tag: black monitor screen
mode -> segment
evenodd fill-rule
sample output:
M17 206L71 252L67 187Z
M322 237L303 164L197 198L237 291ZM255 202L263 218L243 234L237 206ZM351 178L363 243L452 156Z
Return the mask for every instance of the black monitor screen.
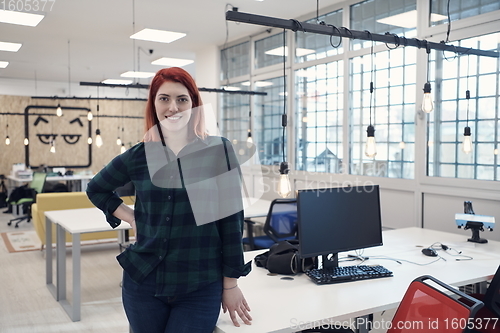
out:
M304 258L322 255L336 254L339 252L353 250L382 245L382 229L380 208L379 189L378 185L341 187L336 188L299 190L297 198L299 246L300 256Z

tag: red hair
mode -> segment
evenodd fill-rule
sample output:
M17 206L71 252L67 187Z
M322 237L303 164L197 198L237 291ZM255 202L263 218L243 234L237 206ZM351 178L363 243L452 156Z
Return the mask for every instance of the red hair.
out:
M172 67L159 70L151 81L148 97L145 110L145 128L146 134L143 141L158 141L154 138L156 131L148 132L151 128L160 122L156 114L155 101L157 93L161 85L166 82L177 82L185 86L189 93L192 103L192 114L188 126L190 133L190 135L205 138L207 134L205 127L205 122L200 93L194 80L190 74L182 68L176 67Z

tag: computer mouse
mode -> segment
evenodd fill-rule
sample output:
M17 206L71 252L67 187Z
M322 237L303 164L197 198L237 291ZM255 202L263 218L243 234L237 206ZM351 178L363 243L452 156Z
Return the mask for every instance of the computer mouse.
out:
M421 250L424 255L434 257L438 256L438 255L435 249L431 248L424 248Z

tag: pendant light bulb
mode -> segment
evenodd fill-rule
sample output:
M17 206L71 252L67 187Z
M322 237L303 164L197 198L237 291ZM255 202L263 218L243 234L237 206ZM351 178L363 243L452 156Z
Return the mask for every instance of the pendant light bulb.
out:
M122 144L122 142L119 136L116 141L116 144L119 146L123 145Z
M93 142L93 141L92 137L88 137L87 142L90 146Z
M374 135L375 130L373 126L371 125L370 124L367 128L367 140L365 146L365 155L370 158L374 158L375 157L377 153L376 148L376 143Z
M100 148L103 144L103 142L100 131L98 128L96 131L96 135L95 142L97 147Z
M462 149L464 153L469 154L472 150L472 144L471 131L469 126L466 126L464 129L464 136L463 140Z
M25 146L29 145L29 139L28 138L24 138L24 142L23 142Z
M126 148L124 144L122 142L121 146L120 151L122 154L126 151Z
M87 118L89 122L90 121L93 119L93 115L91 111L89 110L87 114Z
M399 144L400 149L405 149L405 142L403 141L402 140Z
M423 91L424 91L424 94L422 104L422 111L429 113L433 111L434 106L431 94L431 85L428 81L427 83L425 83Z
M54 141L51 141L50 148L49 152L50 151L52 153L56 153L56 150L55 146Z
M247 143L247 147L250 148L251 148L254 142L252 136L251 132L252 131L248 130L248 136L246 141Z
M56 110L56 114L59 118L60 117L63 115L62 109L59 103L58 106Z
M6 145L10 145L11 141L8 134L8 129L9 125L7 123L6 125L6 134L5 143Z
M277 192L281 197L285 198L289 196L291 192L291 186L288 173L289 171L287 162L283 162L280 164L280 168L279 170L280 174L279 179L277 186Z

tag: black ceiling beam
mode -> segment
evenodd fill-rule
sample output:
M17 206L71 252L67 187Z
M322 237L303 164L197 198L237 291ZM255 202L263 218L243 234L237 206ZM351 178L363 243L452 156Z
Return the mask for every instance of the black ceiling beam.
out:
M132 88L149 89L149 85L134 83L136 84L121 85L123 84L107 84L100 82L80 82L80 86L88 86L109 87ZM231 94L250 95L267 95L267 92L252 91L232 90L221 89L213 88L198 88L199 91L208 92L227 93Z
M35 99L41 99L62 100L108 100L129 101L147 101L147 99L141 98L123 98L103 97L98 97L100 98L88 96L90 97L82 97L72 96L68 97L50 96L33 96L30 98Z
M124 85L125 84L107 84L100 82L80 82L80 86L90 86L107 87L116 88L114 87L125 88L131 88L148 89L150 85L141 84L137 83Z
M500 54L498 52L467 48L442 43L438 43L412 38L410 39L392 34L388 33L383 35L381 34L370 33L369 31L361 31L351 30L344 27L335 27L322 24L315 24L288 19L283 19L246 13L235 11L226 11L226 20L230 21L253 24L270 27L285 29L294 31L301 31L309 33L313 33L346 38L380 42L402 46L412 46L427 49L432 49L444 51L449 51L458 54L467 54L499 58Z

